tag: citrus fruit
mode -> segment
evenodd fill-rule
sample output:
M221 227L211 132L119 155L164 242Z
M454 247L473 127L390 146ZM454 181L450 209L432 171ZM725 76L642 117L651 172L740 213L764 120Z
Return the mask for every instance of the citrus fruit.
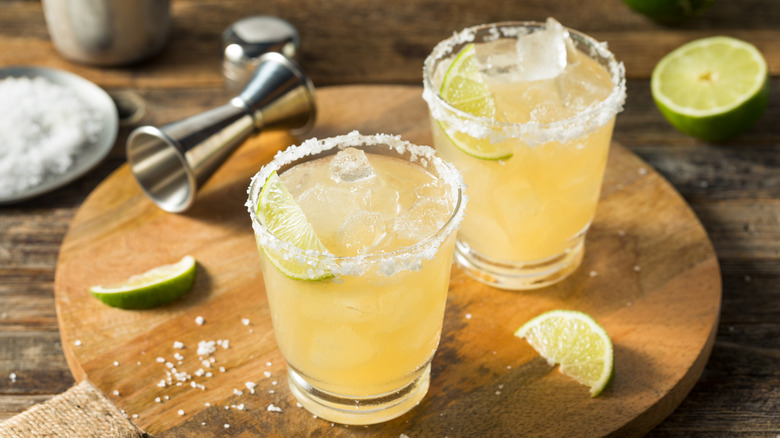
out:
M495 105L492 95L482 77L480 73L476 62L474 45L471 44L462 49L448 69L443 80L440 91L440 95L455 108L478 117L494 118L495 113ZM513 154L505 147L491 143L486 139L477 139L454 129L443 129L455 146L467 154L477 158L489 160L502 160L510 158ZM447 123L441 121L442 128L447 128Z
M262 224L277 238L303 250L312 250L323 253L328 253L327 249L317 236L313 227L308 221L302 209L287 189L275 171L267 179L260 193L257 214ZM316 280L331 277L331 273L326 272L319 274L313 273L312 267L308 264L295 259L285 259L275 251L262 247L265 254L270 262L284 274L291 278L301 280Z
M715 36L696 40L683 45L664 56L654 69L651 80L651 91L656 104L661 112L674 127L691 136L709 141L722 141L736 136L751 128L764 112L769 100L768 70L766 61L758 50L751 44L731 37Z
M196 273L196 260L191 256L187 255L176 263L160 266L141 274L134 275L122 282L109 286L94 286L89 289L90 293L104 303L111 306L126 309L148 309L172 301L187 292L193 285Z
M631 9L648 17L660 23L667 24L673 24L680 23L703 12L712 4L714 0L623 0Z
M533 318L516 331L515 335L526 339L535 350L552 365L559 364L561 372L590 387L591 397L599 395L610 382L613 371L613 351L611 339L602 327L586 314L581 312L568 310L553 310Z

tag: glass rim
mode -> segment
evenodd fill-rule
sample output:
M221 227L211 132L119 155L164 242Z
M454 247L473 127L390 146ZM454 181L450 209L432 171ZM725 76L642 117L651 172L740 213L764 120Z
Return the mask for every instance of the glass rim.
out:
M252 177L248 190L248 198L245 205L251 218L256 241L261 246L273 245L278 250L312 267L324 267L330 273L342 275L360 275L373 265L379 265L382 272L389 277L400 271L418 269L422 260L431 259L437 254L440 247L449 236L456 232L463 218L467 201L464 179L454 166L437 156L434 149L428 146L417 145L404 140L397 136L385 134L363 135L355 130L347 134L323 139L312 138L278 152L271 161L265 165ZM443 178L449 189L447 195L452 202L452 211L446 222L433 234L411 245L387 252L380 252L351 256L338 256L331 253L312 250L304 250L278 238L266 228L257 215L257 203L261 189L273 171L277 171L301 160L313 159L331 150L352 147L367 148L386 146L388 151L402 158L408 152L410 156L408 161L422 165L423 169L433 165L438 178Z
M520 138L530 145L541 144L553 141L565 141L577 138L606 124L618 113L622 111L626 95L625 67L603 43L584 33L562 26L575 43L585 44L589 48L590 53L577 49L593 59L597 56L606 61L605 69L610 76L613 86L612 90L606 98L573 116L547 123L533 122L502 122L491 118L473 115L455 107L445 100L434 86L432 76L439 61L445 58L456 54L455 49L476 41L478 36L485 32L486 36L477 41L489 41L493 39L518 37L518 29L538 30L546 28L546 23L531 21L504 21L468 27L439 42L425 60L423 67L423 96L434 119L447 122L451 126L457 126L458 130L476 138L489 138L491 142L499 142L511 138Z

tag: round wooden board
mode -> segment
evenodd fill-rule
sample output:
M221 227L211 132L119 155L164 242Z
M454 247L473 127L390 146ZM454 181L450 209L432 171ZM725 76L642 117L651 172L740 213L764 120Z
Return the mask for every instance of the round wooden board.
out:
M392 422L366 427L334 425L298 408L285 383L285 364L275 344L256 247L244 205L249 178L280 149L303 140L280 132L265 132L244 144L201 190L193 210L179 215L163 212L144 197L125 164L90 194L74 219L61 248L55 282L56 305L65 354L76 380L89 379L143 430L155 436L261 435L266 436L513 436L634 436L646 433L672 411L688 393L701 374L713 344L721 299L721 278L713 246L693 212L669 183L631 152L617 144L612 146L597 216L587 237L584 265L571 277L555 287L531 292L509 292L486 287L453 268L441 343L433 361L431 389L419 407ZM577 309L591 314L611 335L615 349L615 380L601 396L591 400L587 389L546 364L514 331L531 317L554 308ZM430 144L429 121L420 88L397 86L347 86L318 89L319 117L312 136L325 137L352 131L393 133L418 144ZM113 282L192 254L200 265L195 287L185 296L163 307L144 311L128 311L107 307L87 293L88 286ZM198 359L198 342L228 340L228 349L218 345L209 368ZM249 381L257 383L253 395L244 384ZM271 403L283 412L267 411ZM174 348L175 340L185 344L183 349ZM157 385L173 375L170 385ZM178 387L176 374L185 380ZM199 315L206 323L195 324Z

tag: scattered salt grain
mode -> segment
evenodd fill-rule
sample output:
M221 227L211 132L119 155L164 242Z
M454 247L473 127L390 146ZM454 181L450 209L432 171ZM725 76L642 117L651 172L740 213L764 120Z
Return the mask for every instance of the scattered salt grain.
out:
M268 408L267 406L267 411L272 412L279 412L279 413L283 412L281 408L276 406L273 404L269 404Z
M227 429L231 426L230 425L226 423L225 425L224 423L224 428Z
M184 411L181 409L180 409L177 411L178 415L182 416L184 415Z
M162 357L157 357L156 360L156 362L160 363L164 363L165 361L166 360Z
M196 324L201 325L203 325L205 321L203 317L201 316L197 316L195 319Z
M117 396L120 395L120 394L118 390L114 390L113 393L113 395Z
M8 77L0 81L0 177L0 197L14 195L63 173L73 167L76 157L83 152L87 145L96 141L102 128L100 114L91 108L67 87L54 83L43 77Z
M465 318L468 320L469 320L473 317L472 316L470 313L466 313L468 314L465 314Z
M589 277L595 277L599 274L595 271L594 270L590 271L589 275L591 276Z
M156 403L160 403L162 402L160 398L161 397L156 397L155 400Z
M10 379L12 383L15 383L17 378L17 375L13 372L12 371L9 375L9 379Z
M253 382L246 382L245 385L252 395L253 394L255 393L256 384Z
M242 318L241 321L242 324L246 326L250 324L250 320L247 318Z
M82 344L81 340L75 340L74 345L77 346L81 346Z
M113 364L114 366L118 366L120 364L116 361L114 361Z
M221 366L220 365L219 370L220 372L224 372L226 371L225 367Z
M174 358L178 361L184 360L183 359L183 355L182 355L178 352L174 354Z
M216 345L215 341L201 341L198 343L197 356L208 356L216 351Z
M233 391L234 395L240 396L243 395L243 391L239 390L234 388Z
M175 341L173 344L173 348L176 349L182 349L184 348L184 344L183 343L179 341Z

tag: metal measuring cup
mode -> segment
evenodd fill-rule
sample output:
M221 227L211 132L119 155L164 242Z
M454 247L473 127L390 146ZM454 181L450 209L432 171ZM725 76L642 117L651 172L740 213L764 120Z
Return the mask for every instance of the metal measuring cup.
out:
M244 89L227 104L161 127L143 126L136 129L130 134L127 143L127 158L132 172L144 192L163 210L176 213L186 211L195 201L197 191L240 144L252 134L267 128L276 128L303 132L309 129L315 121L316 109L314 87L311 81L294 61L279 53L271 52L259 57L257 65Z

